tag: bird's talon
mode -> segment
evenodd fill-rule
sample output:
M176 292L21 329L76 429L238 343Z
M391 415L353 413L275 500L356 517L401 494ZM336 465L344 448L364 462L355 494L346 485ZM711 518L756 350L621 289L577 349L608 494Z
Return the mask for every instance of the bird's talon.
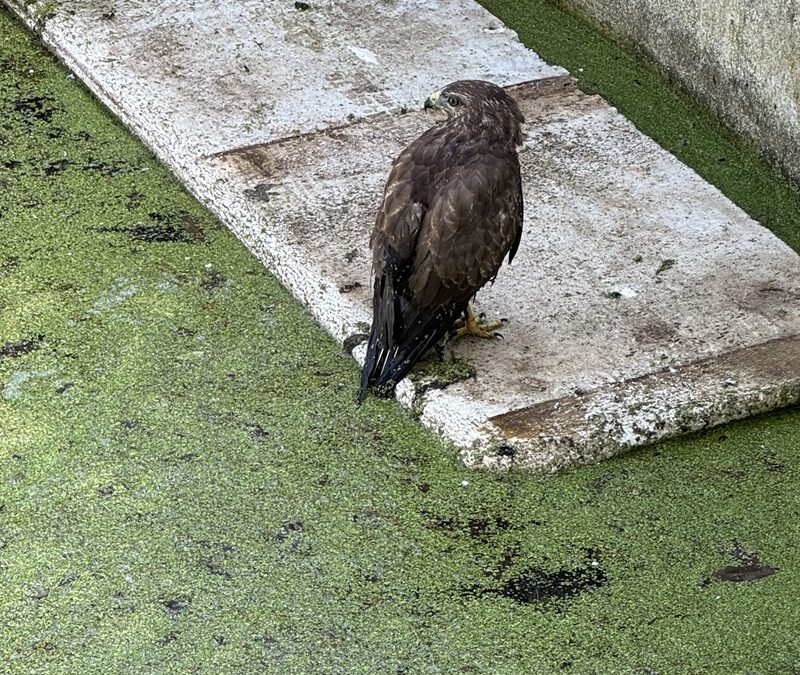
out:
M473 314L472 310L469 307L465 312L464 318L460 319L455 326L455 337L472 336L484 339L492 339L497 337L495 330L503 325L503 322L499 320L491 321L485 321L485 312L478 315Z

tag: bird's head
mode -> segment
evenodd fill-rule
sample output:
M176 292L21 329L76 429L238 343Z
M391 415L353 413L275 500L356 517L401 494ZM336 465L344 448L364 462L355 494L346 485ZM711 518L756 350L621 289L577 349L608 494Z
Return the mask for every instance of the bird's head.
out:
M449 115L455 113L458 106L462 105L463 99L455 92L446 92L444 89L432 92L423 105L425 110L443 110Z
M524 118L515 100L502 88L489 82L480 80L462 80L450 84L438 91L433 92L424 103L424 109L442 110L446 112L450 121L479 126L484 129L491 127L510 135L516 140L521 138L520 124L524 122Z

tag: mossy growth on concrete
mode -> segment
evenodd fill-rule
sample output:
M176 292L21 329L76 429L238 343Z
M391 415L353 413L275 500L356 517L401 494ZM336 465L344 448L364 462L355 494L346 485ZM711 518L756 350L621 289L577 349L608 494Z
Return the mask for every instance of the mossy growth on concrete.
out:
M445 388L452 384L476 377L476 369L469 360L462 358L453 358L452 354L444 353L438 354L433 350L428 356L415 366L412 375L414 386L414 400L412 404L412 412L417 417L422 414L424 408L423 403L423 397L429 390Z
M309 673L796 672L800 667L799 550L800 410L791 410L671 442L559 476L544 478L468 471L457 463L455 449L439 442L394 402L371 398L356 408L357 368L231 234L221 226L18 25L0 11L0 581L0 670L5 673Z

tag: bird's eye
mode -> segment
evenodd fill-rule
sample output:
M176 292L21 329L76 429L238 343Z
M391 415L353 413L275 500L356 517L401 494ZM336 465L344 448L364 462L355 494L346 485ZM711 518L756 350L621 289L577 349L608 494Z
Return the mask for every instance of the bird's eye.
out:
M460 98L454 95L451 94L447 96L447 103L452 107L459 105L461 103Z

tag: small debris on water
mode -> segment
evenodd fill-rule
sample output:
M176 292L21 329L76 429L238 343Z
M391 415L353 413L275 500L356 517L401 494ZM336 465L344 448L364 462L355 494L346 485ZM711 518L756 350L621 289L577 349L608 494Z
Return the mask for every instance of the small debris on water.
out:
M50 593L40 584L36 584L30 592L30 596L35 599L40 600L46 598Z
M739 564L726 566L713 572L712 576L721 581L738 583L755 581L770 576L780 570L762 562L756 554L747 551L735 540L730 554Z
M756 564L727 566L714 572L713 575L717 580L737 583L755 581L774 574L777 570L768 565L757 563Z
M168 599L163 602L164 607L171 612L180 612L186 609L191 605L192 601L191 597L187 596L179 596L172 599Z

